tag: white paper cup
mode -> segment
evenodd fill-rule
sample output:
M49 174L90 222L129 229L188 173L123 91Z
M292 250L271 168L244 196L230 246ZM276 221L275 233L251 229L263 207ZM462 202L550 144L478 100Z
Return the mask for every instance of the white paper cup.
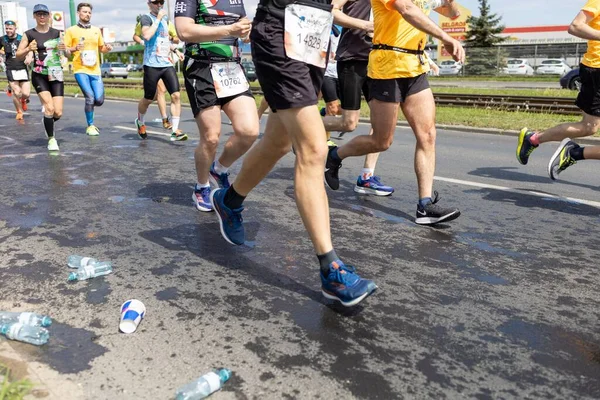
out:
M140 322L144 317L146 312L146 308L142 302L136 299L132 299L125 302L121 307L120 331L127 334L135 332Z

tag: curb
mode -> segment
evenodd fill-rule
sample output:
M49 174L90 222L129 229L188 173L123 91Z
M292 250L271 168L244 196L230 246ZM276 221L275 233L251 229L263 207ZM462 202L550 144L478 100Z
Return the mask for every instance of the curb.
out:
M445 130L469 133L486 134L517 137L519 135L519 131L514 130L510 130L490 128L481 128L458 125L435 124L438 130ZM600 137L588 137L586 138L579 138L575 139L579 144L600 145ZM138 100L111 97L107 97L106 100L111 100L131 102L137 103ZM395 126L409 128L409 124L405 121L398 121ZM370 119L364 118L359 118L359 123L370 124ZM189 105L182 104L182 107L186 108L190 108ZM266 114L270 113L268 109L265 113Z
M439 130L445 130L469 133L486 134L517 137L521 131L490 128L481 128L458 125L454 125L436 124L436 128ZM581 144L596 145L600 145L600 137L587 137L585 138L574 138L575 141ZM396 126L410 128L409 124L405 121L398 121ZM366 118L359 118L359 123L370 124L370 120Z

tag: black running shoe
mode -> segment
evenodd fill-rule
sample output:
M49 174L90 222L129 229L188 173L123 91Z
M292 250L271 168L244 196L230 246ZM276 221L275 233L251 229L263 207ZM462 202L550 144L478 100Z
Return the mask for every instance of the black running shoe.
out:
M552 180L556 180L559 174L566 169L577 162L576 160L571 157L570 152L573 149L579 148L580 146L569 138L565 138L560 144L558 148L553 155L550 160L548 166L548 171L549 175Z
M329 150L326 163L325 180L328 186L333 190L339 190L339 170L343 163L336 161L332 158L332 151L338 146L329 146Z
M432 202L424 206L425 207L418 206L416 214L416 218L415 223L423 225L433 225L438 223L451 221L459 217L461 213L457 208L444 208L436 203L440 200L437 190L434 194L434 198Z
M522 165L526 165L531 154L538 146L533 145L530 141L531 136L535 133L524 127L520 132L518 139L518 145L516 151L516 155L518 160Z

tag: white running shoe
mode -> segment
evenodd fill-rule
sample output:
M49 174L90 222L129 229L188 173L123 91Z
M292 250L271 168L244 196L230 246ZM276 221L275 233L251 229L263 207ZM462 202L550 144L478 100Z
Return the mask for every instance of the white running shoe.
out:
M59 151L59 147L57 141L54 137L50 137L48 141L48 147L47 145L48 151Z

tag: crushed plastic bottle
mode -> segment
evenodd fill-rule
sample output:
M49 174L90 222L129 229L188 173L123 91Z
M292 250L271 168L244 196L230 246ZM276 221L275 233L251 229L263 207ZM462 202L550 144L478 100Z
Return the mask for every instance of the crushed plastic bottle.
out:
M89 257L85 257L77 255L72 255L68 257L67 262L69 267L77 269L84 266L93 264L98 263L98 260L94 258Z
M20 323L15 323L11 324L5 324L0 327L0 333L10 339L40 346L46 344L48 341L50 336L48 330L44 328L35 326L31 326Z
M92 278L109 274L112 272L112 264L109 262L98 262L94 264L89 264L83 267L78 268L77 272L72 272L69 274L68 281L80 280L78 281L86 280Z
M0 311L0 324L4 324L21 323L25 325L46 327L51 325L52 321L50 317L48 316L38 314L29 312L12 312Z
M230 379L231 375L231 370L223 368L225 369L214 370L206 374L194 381L184 386L177 391L176 396L176 400L199 400L205 398L222 387L223 383Z

